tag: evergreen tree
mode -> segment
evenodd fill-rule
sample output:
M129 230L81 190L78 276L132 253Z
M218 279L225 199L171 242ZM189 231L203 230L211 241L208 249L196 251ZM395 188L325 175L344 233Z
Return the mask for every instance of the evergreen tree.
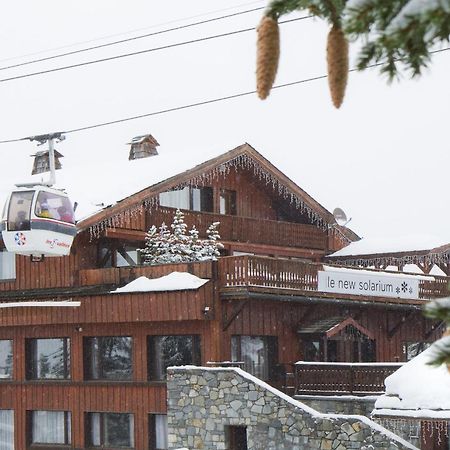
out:
M187 231L187 226L184 221L184 214L178 209L174 216L173 222L170 227L172 231L163 223L158 230L154 224L149 230L146 237L146 247L140 250L144 264L154 265L158 264L177 263L213 260L220 256L220 249L224 247L219 241L220 237L218 230L219 221L211 224L207 231L207 239L203 240L199 239L199 234L194 225L191 230Z
M442 299L436 300L428 304L425 309L425 313L428 317L440 320L447 326L447 330L443 335L448 337L437 344L432 364L439 365L446 363L450 372L450 297Z

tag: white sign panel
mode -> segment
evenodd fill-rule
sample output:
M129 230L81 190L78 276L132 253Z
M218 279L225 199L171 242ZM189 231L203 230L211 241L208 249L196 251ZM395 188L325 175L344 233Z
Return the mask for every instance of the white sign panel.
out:
M356 295L417 299L419 298L419 280L412 277L405 277L393 275L378 275L375 271L372 275L367 272L361 273L357 271L318 271L318 290L324 292L338 293Z

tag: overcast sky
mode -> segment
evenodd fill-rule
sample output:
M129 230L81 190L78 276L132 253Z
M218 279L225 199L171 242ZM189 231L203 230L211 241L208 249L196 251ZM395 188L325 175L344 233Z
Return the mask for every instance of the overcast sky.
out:
M388 85L376 70L351 74L344 104L339 111L331 105L326 79L275 90L267 101L261 102L255 95L68 135L58 148L65 156L63 164L78 168L87 189L95 185L93 180L83 178L83 166L98 165L98 180L102 178L102 161L116 159L119 179L120 165L127 164L128 141L134 136L151 132L161 145L160 152L173 154L173 158L187 158L207 150L226 151L244 142L250 143L330 211L339 205L352 219L350 225L361 236L392 236L408 234L429 234L450 243L450 211L448 199L450 97L449 93L450 51L434 56L430 71L420 79ZM151 112L255 89L255 31L93 65L7 82L0 82L0 140L69 129ZM190 1L80 0L74 1L25 0L4 3L2 13L0 67L54 54L261 6L266 3L241 0ZM310 19L281 25L282 50L277 85L325 74L325 43L327 26ZM87 53L7 70L0 70L0 79L74 63L165 45L254 26L262 15L258 12ZM28 156L37 150L34 144L23 142L0 146L2 153L2 183L20 181L30 170L32 159Z

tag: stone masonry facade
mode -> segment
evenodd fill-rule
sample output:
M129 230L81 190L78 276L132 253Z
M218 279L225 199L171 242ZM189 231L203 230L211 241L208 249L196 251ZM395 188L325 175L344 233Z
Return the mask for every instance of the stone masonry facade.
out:
M247 450L297 450L304 449L337 450L356 449L369 450L380 449L393 450L414 449L415 447L376 425L368 419L361 416L328 415L320 413L284 395L239 369L230 369L191 367L168 368L168 428L169 450L181 448L209 450L227 450L229 446L227 440L227 426L246 426Z

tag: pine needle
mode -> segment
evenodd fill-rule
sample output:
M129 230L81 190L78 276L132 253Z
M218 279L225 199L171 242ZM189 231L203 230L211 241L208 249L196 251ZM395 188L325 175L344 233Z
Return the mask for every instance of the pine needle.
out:
M274 19L272 17L264 16L261 21L257 31L258 35L257 48L257 67L256 71L257 85L257 92L260 99L264 99L267 98L274 83L277 71L280 51L280 43L278 22Z
M328 80L330 92L333 104L336 108L340 107L344 99L348 76L349 66L349 50L348 42L341 28L333 25L328 35L327 50Z

